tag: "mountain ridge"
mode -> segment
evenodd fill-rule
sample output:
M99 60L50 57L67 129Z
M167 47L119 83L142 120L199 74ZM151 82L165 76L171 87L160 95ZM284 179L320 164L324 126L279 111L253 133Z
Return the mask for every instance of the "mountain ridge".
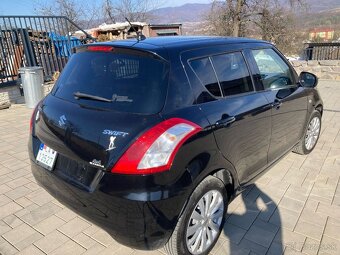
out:
M198 22L203 21L205 17L211 8L211 3L188 3L183 5L174 7L162 7L154 10L150 12L151 16L151 23L177 23L194 22ZM340 0L322 0L324 1L316 0L308 0L307 9L309 14L318 13L334 13L334 10L340 8ZM287 2L289 1L280 0L283 2Z
M186 22L198 22L204 20L204 17L211 8L211 4L193 3L188 3L183 5L174 7L165 7L159 8L150 12L151 16L151 23L173 23L177 22L181 23Z

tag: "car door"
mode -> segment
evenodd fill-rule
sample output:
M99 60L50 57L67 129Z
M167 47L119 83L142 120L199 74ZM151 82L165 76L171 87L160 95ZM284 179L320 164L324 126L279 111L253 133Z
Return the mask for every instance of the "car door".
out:
M254 76L262 85L265 93L264 94L272 106L271 116L272 114L272 132L268 156L268 162L271 163L280 157L294 146L298 142L301 137L307 114L307 96L303 87L298 86L296 74L281 54L273 48L264 48L260 49L254 49L250 51L258 74Z
M270 106L266 98L263 93L257 93L254 89L252 79L247 64L241 51L227 53L191 60L188 62L195 76L191 78L193 84L198 84L202 89L197 98L198 102L202 111L205 115L213 128L217 146L225 158L232 163L238 173L239 181L243 183L249 180L267 165L267 155L270 139L271 122L270 121Z

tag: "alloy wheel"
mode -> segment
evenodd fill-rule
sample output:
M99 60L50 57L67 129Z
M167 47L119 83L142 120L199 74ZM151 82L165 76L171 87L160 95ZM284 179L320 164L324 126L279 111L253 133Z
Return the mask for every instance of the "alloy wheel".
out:
M217 238L219 235L223 217L224 209L224 202L222 194L216 190L210 190L199 200L194 209L189 220L186 233L186 243L187 247L191 254L195 254L196 255L201 254L208 250Z
M315 116L310 122L308 126L308 127L305 138L305 146L307 150L311 150L315 145L318 139L320 131L320 121L319 117Z

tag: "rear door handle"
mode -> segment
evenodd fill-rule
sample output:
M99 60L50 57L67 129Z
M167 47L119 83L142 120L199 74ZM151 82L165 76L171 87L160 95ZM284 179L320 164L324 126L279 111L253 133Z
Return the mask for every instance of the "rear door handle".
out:
M279 109L282 104L283 103L279 100L275 99L273 103L271 104L272 108L274 108Z
M216 122L216 126L219 127L226 127L230 125L231 124L236 121L236 118L233 116L229 116L231 117L224 118Z

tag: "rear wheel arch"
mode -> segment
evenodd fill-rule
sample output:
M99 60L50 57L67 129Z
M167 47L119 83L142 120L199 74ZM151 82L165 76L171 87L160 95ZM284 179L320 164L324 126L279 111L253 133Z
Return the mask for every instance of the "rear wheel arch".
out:
M201 182L209 176L212 176L222 181L225 187L229 201L235 193L238 184L236 171L229 170L233 166L227 161L228 164L227 167L223 167L212 169L207 169L211 155L207 153L203 153L190 161L186 167L186 172L190 173L192 183L192 187L187 195L187 199L182 208L178 217L180 217L184 211L187 206L190 197L192 193Z
M229 201L232 195L233 196L235 192L235 183L234 178L232 174L229 170L224 169L220 169L218 170L217 170L213 173L211 175L219 179L223 182L227 192L228 197Z
M223 166L212 168L214 169L209 169L209 163L212 155L207 155L207 153L203 153L194 159L187 165L186 169L190 173L192 180L193 185L191 190L194 190L203 180L209 176L213 176L217 178L222 181L225 186L227 193L229 198L234 195L235 190L237 186L237 175L236 171L232 171L233 167L229 162L224 160L225 164Z
M315 108L315 110L319 111L322 117L323 113L323 105L322 104L318 104Z

